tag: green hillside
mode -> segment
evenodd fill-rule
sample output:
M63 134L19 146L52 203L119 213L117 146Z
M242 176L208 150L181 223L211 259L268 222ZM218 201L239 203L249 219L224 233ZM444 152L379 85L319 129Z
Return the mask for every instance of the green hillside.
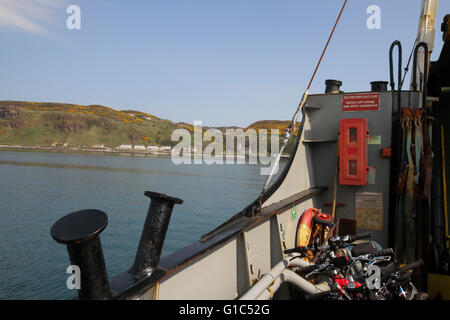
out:
M180 126L168 120L164 120L149 114L133 110L118 111L108 107L96 105L85 106L55 103L43 103L12 101L0 101L0 144L51 146L54 143L66 143L72 146L81 146L90 147L96 144L102 144L113 147L126 143L137 144L145 144L149 143L161 145L170 143L170 135L172 131Z
M0 145L34 146L47 147L56 143L60 146L90 148L96 145L102 145L110 147L117 147L123 144L140 144L173 145L170 139L172 132L178 128L183 128L193 132L193 125L185 122L175 123L144 112L129 110L118 111L108 107L97 105L84 106L72 104L37 102L9 101L0 101ZM281 137L290 121L265 120L256 122L245 129L251 128L258 129L268 129L279 128ZM239 127L218 127L223 133L227 129L235 129ZM210 126L202 129L207 130Z

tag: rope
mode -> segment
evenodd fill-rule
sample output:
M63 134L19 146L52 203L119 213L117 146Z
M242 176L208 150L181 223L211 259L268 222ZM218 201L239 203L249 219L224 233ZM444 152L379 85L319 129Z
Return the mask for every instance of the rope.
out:
M152 293L152 294L150 298L150 300L159 300L159 293L160 283L159 280L153 288Z
M270 296L269 299L272 300L273 298L274 293L273 288L273 286L275 282L274 280L269 288L268 288Z
M349 0L345 0L335 24L332 30L324 49L317 65L310 81L308 85L307 90L309 90L311 86L317 72L325 53L332 38L335 30L340 20L342 14L345 8L348 1Z
M340 20L342 14L347 4L348 0L345 0L340 12L329 37L319 60L314 71L307 88L304 93L296 111L288 128L287 128L283 138L280 150L278 153L274 163L272 165L271 170L269 174L263 187L262 192L258 200L260 202L263 194L266 190L270 183L271 179L278 167L281 155L283 152L288 142L292 130L296 131L295 130L295 125L298 117L306 102L310 88L320 65L330 42L334 34L336 28ZM259 203L260 207L261 203Z

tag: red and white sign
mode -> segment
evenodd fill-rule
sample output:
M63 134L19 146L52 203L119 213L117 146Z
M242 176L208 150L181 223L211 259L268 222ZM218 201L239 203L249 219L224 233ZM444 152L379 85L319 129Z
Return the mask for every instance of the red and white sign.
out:
M344 112L357 111L378 111L380 106L380 97L378 93L372 93L368 94L351 94L342 96L342 109Z

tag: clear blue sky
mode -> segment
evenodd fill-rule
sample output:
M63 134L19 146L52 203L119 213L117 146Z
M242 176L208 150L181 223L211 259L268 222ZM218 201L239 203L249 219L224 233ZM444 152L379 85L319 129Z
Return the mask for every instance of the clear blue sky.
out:
M0 0L0 40L0 100L50 101L83 104L100 104L119 109L133 109L148 112L173 121L187 121L202 120L205 126L233 125L246 126L256 120L273 119L290 119L308 82L342 4L344 0L285 0L281 1L269 0L132 0ZM388 49L392 41L401 39L404 49L404 62L408 59L417 31L421 0L350 0L313 85L311 93L323 93L325 80L329 78L343 80L343 91L369 90L371 80L388 80ZM81 9L81 30L67 30L66 25L66 7L76 3ZM445 13L450 13L450 0L440 0L437 22L436 45L432 58L436 59L442 45L440 24ZM366 28L367 7L373 4L381 6L381 30L370 30Z

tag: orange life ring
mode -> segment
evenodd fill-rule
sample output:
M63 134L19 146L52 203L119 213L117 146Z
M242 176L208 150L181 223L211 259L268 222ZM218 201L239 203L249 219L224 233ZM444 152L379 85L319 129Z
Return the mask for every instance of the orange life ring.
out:
M314 216L319 213L321 211L315 208L311 208L304 212L299 222L297 229L296 242L296 246L299 247L307 246L309 243L311 235L312 224Z

